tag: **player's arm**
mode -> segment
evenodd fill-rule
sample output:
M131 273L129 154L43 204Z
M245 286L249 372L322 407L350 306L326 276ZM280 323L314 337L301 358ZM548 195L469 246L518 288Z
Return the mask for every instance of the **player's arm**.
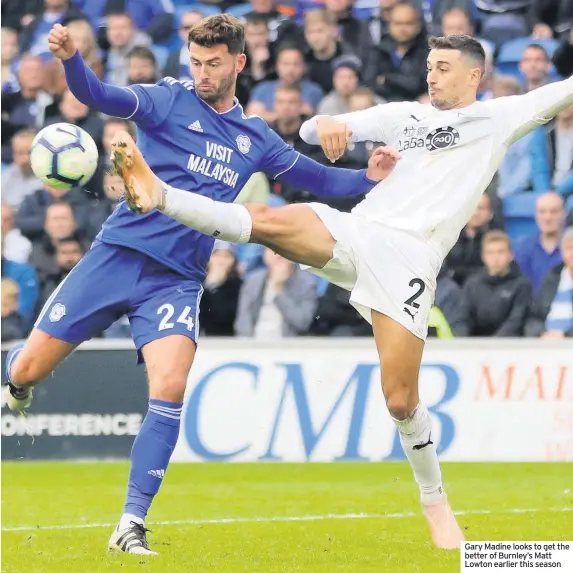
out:
M497 128L505 144L510 145L540 126L550 121L561 111L573 103L573 76L565 80L548 84L522 95L499 98L485 102L492 113L494 124Z
M85 63L73 43L66 28L57 23L52 29L48 38L50 49L63 63L67 82L70 89L77 99L92 109L113 116L136 121L144 121L148 124L159 124L166 116L170 108L171 91L162 86L150 86L145 89L141 86L119 87L104 83L96 75Z
M321 145L328 159L334 161L342 156L348 142L360 142L367 141L388 143L390 140L388 126L395 122L399 106L409 105L409 103L392 103L390 104L382 104L363 110L332 116L316 116L303 123L300 130L300 136L308 144Z
M264 158L261 169L274 178L296 187L306 190L319 197L347 197L359 195L368 191L380 181L389 175L399 158L399 154L391 148L379 148L370 159L368 169L354 170L324 166L297 152L283 141L276 133L269 129L267 139L267 153Z

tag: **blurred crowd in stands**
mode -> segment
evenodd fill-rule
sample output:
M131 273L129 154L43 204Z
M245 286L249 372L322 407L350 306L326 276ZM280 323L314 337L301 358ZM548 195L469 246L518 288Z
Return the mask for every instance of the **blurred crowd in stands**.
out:
M326 165L321 149L304 143L297 132L304 119L315 114L339 114L390 101L426 100L425 66L429 35L472 34L482 41L488 66L478 93L481 100L523 93L573 73L573 0L350 0L294 1L254 0L249 4L230 0L179 1L165 0L2 0L2 341L25 337L50 294L76 265L119 200L113 175L107 173L110 142L118 129L135 130L130 122L93 113L68 91L62 66L48 51L47 36L54 23L66 24L77 47L93 71L104 81L123 86L133 83L152 83L165 76L190 79L187 33L202 17L221 12L233 13L245 23L248 64L239 81L238 96L247 113L262 116L288 144ZM525 336L549 338L573 337L573 109L571 105L550 122L514 144L441 270L429 334L436 336ZM279 256L256 245L235 246L217 241L210 261L201 308L201 331L206 336L239 336L271 339L298 335L367 336L372 332L349 303L349 292L320 281ZM29 150L36 132L46 125L63 121L77 124L91 134L101 151L100 168L86 188L60 191L42 186L30 169ZM305 189L292 188L257 172L242 191L237 201L277 204L315 200ZM379 141L351 146L337 165L362 169ZM127 317L119 318L102 337L129 337ZM359 199L331 202L331 206L348 211Z

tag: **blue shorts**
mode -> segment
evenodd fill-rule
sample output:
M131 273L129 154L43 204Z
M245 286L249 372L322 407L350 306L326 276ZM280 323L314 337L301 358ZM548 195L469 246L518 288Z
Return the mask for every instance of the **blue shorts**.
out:
M37 328L58 339L74 344L78 344L99 335L118 319L125 315L129 318L133 338L138 352L139 362L142 362L141 348L147 343L166 336L177 334L187 336L197 343L199 328L199 306L203 288L200 282L187 278L144 254L121 246L107 244L96 240L89 251L56 289L46 303L36 322Z

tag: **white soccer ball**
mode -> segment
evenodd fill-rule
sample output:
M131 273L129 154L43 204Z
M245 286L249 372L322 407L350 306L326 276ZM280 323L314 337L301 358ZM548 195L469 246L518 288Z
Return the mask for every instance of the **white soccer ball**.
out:
M46 185L58 189L68 189L85 185L91 178L96 170L98 162L98 149L92 137L86 132L77 126L66 123L56 123L41 130L33 140L30 157L33 173Z

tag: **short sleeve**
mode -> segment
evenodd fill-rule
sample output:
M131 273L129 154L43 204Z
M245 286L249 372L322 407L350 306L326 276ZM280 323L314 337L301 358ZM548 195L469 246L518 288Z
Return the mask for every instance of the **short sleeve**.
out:
M130 119L142 127L156 127L162 123L168 116L173 106L176 93L174 88L166 85L150 84L136 84L127 87L135 96L137 100L136 110L128 119Z
M265 145L265 153L258 168L275 179L291 169L299 157L299 153L292 147L287 144L270 128L266 126L267 131Z

